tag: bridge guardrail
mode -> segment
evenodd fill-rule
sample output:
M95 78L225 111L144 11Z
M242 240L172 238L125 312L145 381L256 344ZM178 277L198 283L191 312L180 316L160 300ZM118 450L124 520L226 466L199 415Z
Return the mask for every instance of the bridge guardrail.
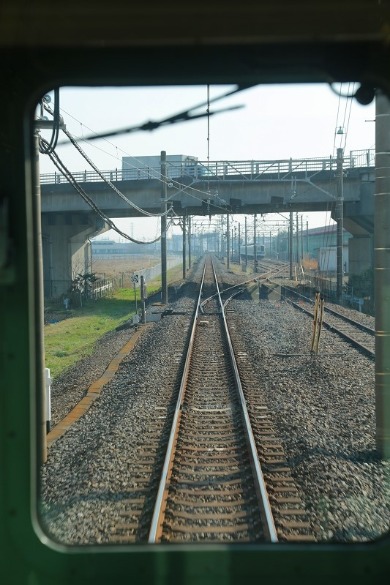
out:
M197 180L223 180L227 178L238 177L242 180L254 181L264 178L268 180L286 180L298 172L311 176L316 173L327 170L336 171L337 158L330 156L324 158L286 159L262 161L253 160L239 161L195 161L190 165L186 162L175 162L167 163L167 175L169 179L179 179L185 177L191 177ZM112 182L131 180L161 179L161 167L150 167L143 165L138 167L102 171L104 178ZM375 167L375 149L349 151L349 155L344 156L343 163L343 169ZM99 174L94 171L80 171L72 173L78 183L92 182L98 182L102 180ZM41 184L57 184L69 182L58 172L40 175Z

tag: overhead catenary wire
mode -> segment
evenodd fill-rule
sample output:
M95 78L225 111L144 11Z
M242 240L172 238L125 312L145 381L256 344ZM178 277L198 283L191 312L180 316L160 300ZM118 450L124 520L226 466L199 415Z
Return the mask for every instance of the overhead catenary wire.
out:
M83 150L80 146L77 141L67 129L63 128L63 131L73 145L79 152L81 155L88 163L106 184L108 184L113 191L119 195L127 204L135 209L140 213L149 217L160 217L164 214L160 213L155 214L143 209L130 200L108 179L104 175ZM47 111L53 114L52 110L46 106ZM169 210L163 213L166 215L169 213Z
M152 131L163 126L170 125L182 122L186 122L210 115L221 113L238 109L242 107L241 105L225 108L208 113L201 112L198 114L191 113L206 105L202 103L188 109L158 121L153 121L151 120L143 124L130 127L126 127L85 137L85 140L94 140L119 135L142 131ZM254 86L246 84L247 85L238 85L233 89L219 96L214 97L211 101L214 102L225 98Z
M193 187L192 184L188 185L176 180L171 180L172 184L180 191L187 194L189 196L198 201L203 201L205 197L209 197L209 192ZM130 154L121 148L115 145L110 141L105 138L104 139L107 143L119 150L136 161L143 166L146 164ZM161 174L153 169L151 169L151 173L154 179L162 182ZM226 213L226 207L225 207L214 202L212 207L224 213ZM88 128L92 133L92 129L85 125L71 114L62 109L65 114L70 116L82 126ZM105 151L94 144L89 142L89 144L95 148L119 160L119 157ZM134 164L133 166L126 160L126 165L133 168L139 168ZM151 214L150 217L161 217L161 214ZM86 138L76 139L73 137L74 140L79 141L86 141ZM52 111L48 108L45 108L50 112ZM173 195L177 195L176 191Z
M105 176L91 160L81 148L77 142L73 137L67 130L63 130L64 132L75 147L105 183L109 185L111 189L115 192L129 205L138 211L142 214L151 217L160 217L164 215L168 215L169 209L165 212L161 213L152 213L145 210L141 208L133 202L131 201L108 179Z
M345 132L344 136L345 136L343 148L344 152L346 149L346 145L349 131L349 127L351 115L353 100L352 98L349 98L346 105L344 118ZM348 117L346 123L345 120L347 116L347 108L349 105ZM354 91L355 84L354 82L353 85L353 89Z
M102 211L100 209L77 182L70 171L67 168L55 152L49 152L49 157L58 170L63 174L76 191L101 219L103 219L108 226L124 238L134 243L143 245L155 243L161 239L161 235L150 241L144 241L138 240L121 231L112 220ZM48 142L41 138L44 148L50 146ZM166 232L170 229L171 221L167 226Z

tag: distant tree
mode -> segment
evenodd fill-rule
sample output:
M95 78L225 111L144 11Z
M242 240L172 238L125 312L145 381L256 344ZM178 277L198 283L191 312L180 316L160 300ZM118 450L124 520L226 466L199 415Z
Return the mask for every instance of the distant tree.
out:
M80 305L82 305L82 299L86 300L91 297L92 287L93 283L98 280L95 273L86 273L82 274L79 274L72 280L70 290L71 295L73 300L78 297Z

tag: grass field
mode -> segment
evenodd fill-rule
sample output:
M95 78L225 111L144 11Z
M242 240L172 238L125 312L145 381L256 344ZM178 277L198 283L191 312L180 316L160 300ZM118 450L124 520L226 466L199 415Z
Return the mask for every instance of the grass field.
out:
M104 275L105 278L120 276L121 273L127 273L136 271L144 268L148 268L157 264L160 262L160 255L150 256L152 255L135 255L128 258L113 258L107 259L103 258L93 259L92 268L92 272L98 275Z
M51 313L51 323L45 325L44 331L45 353L45 366L51 369L51 377L55 378L80 359L92 354L97 340L106 333L114 329L132 317L135 313L134 288L123 288L115 291L111 296L84 304L82 308L72 309L68 311L62 310ZM181 280L183 266L179 265L169 270L167 276L169 284ZM161 289L161 277L147 284L148 297ZM139 301L139 287L136 294ZM115 267L119 269L119 262Z

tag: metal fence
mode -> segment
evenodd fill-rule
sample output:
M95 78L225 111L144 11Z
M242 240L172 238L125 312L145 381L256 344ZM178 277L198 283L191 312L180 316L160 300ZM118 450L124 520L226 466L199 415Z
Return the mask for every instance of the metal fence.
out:
M116 290L120 288L133 288L132 276L138 275L138 282L140 282L140 275L144 276L146 284L161 275L161 263L154 266L135 271L122 272L114 277L106 278L96 272L97 281L87 285L85 289L71 291L72 287L72 280L44 280L45 303L58 308L65 308L65 299L70 299L70 306L77 307L81 306L86 302L108 296ZM167 258L167 265L168 269L181 264L182 260L178 257Z
M139 270L132 273L138 275L139 282L141 274L145 278L146 283L160 276L161 272L161 264L157 264L151 267ZM169 269L180 264L181 264L182 260L176 257L177 258L167 258L167 268Z
M238 176L242 180L282 180L294 173L303 173L308 176L324 170L337 171L337 160L335 156L298 159L260 160L228 161L197 161L189 167L185 162L175 162L167 163L167 177L174 179L189 176L199 180L223 179ZM101 172L105 180L113 181L161 179L161 167L149 167L140 163L132 168L107 170ZM375 149L351 151L343 157L343 165L344 169L375 167ZM78 183L92 182L102 182L101 176L94 171L84 171L71 173ZM56 184L69 182L61 173L41 174L41 184Z
M73 307L77 307L81 306L86 302L107 296L121 286L122 279L120 278L99 279L95 283L88 284L85 288L81 287L76 290L72 290L72 280L58 280L44 281L45 301L45 305L49 305L56 308L67 308L67 304Z

